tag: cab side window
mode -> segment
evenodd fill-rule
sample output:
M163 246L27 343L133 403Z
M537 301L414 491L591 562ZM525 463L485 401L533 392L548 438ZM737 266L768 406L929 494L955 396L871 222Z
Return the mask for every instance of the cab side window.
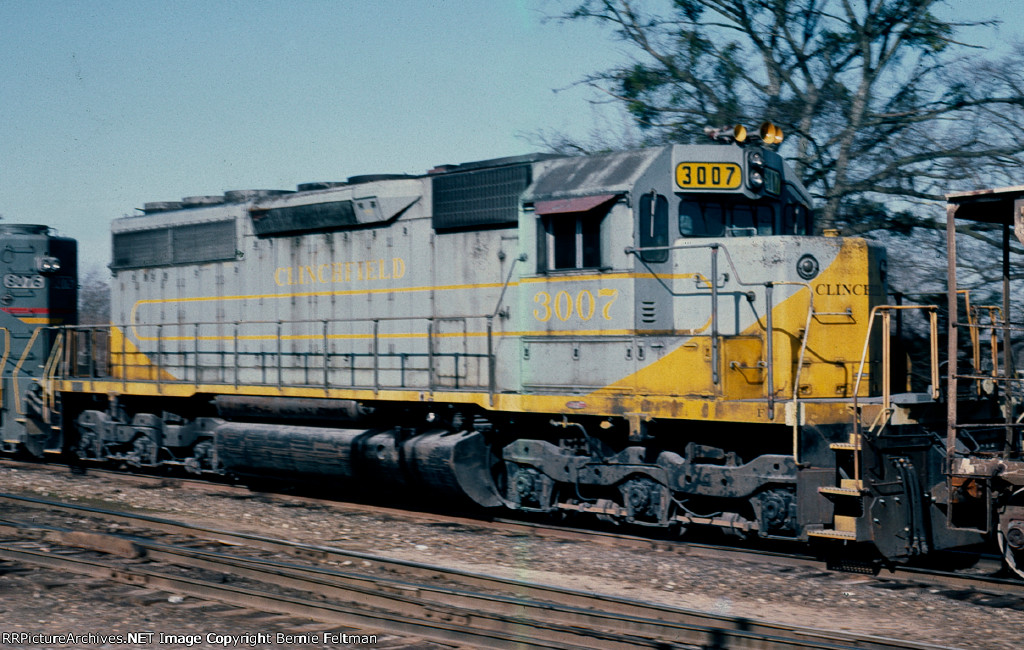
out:
M600 242L600 233L601 217L590 216L586 213L576 213L572 215L545 216L541 218L541 236L538 242L538 255L540 270L561 270L591 268L601 267Z
M766 205L762 205L757 208L756 219L757 235L770 235L774 234L775 211L772 206Z
M744 236L756 234L757 230L755 223L755 206L748 204L739 204L733 207L731 223L729 230L731 236Z
M784 209L783 222L783 234L807 235L812 234L813 227L811 221L811 215L809 210L803 205L795 203L788 203Z
M602 267L601 240L601 227L604 219L618 197L612 196L585 197L577 200L555 201L538 204L538 229L537 248L538 272L594 268Z
M713 237L728 236L733 237L766 236L775 234L775 217L776 213L774 205L743 202L731 203L727 202L682 200L679 205L679 226L681 235L685 237Z
M724 213L720 204L714 203L704 204L694 201L682 200L679 205L679 226L681 235L685 237L712 237L721 236L724 232Z

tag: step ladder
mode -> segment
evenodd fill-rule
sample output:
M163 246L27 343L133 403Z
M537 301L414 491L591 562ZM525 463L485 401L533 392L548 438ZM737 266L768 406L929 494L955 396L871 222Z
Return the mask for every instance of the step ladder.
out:
M818 487L818 493L832 501L834 508L832 528L809 530L807 534L811 537L857 542L870 540L870 531L864 526L865 496L870 492L865 488L861 475L861 434L851 433L847 442L830 443L830 447L835 456L835 485Z

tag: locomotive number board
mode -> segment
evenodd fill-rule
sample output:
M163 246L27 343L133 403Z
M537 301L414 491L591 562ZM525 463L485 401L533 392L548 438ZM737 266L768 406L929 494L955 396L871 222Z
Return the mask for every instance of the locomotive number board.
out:
M722 189L731 190L740 188L742 181L742 172L739 164L731 163L683 162L676 166L676 185L682 189Z

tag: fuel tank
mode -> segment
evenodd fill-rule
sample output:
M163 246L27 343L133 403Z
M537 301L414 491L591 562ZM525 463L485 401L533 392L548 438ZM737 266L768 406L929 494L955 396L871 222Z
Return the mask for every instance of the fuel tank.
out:
M424 490L444 496L466 497L485 507L501 505L490 470L496 461L481 433L437 430L411 434L405 429L345 429L242 422L227 422L217 427L214 437L218 460L226 470L243 475L291 478L336 479L340 481L405 490Z

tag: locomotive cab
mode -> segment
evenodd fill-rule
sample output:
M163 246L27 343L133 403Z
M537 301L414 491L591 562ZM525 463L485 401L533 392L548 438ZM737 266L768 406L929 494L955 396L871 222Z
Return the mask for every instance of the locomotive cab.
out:
M724 421L784 422L774 403L799 398L839 398L876 393L880 387L872 355L859 383L854 377L861 360L861 327L886 295L884 250L859 240L809 236L813 228L810 197L778 154L762 147L731 145L683 145L590 157L549 160L537 164L534 183L526 190L520 230L524 251L535 251L535 273L522 276L519 313L525 335L522 341L523 388L592 394L594 404L603 396L638 393L657 405L650 415L707 419L707 409L722 408ZM799 390L795 386L803 366L808 367Z

